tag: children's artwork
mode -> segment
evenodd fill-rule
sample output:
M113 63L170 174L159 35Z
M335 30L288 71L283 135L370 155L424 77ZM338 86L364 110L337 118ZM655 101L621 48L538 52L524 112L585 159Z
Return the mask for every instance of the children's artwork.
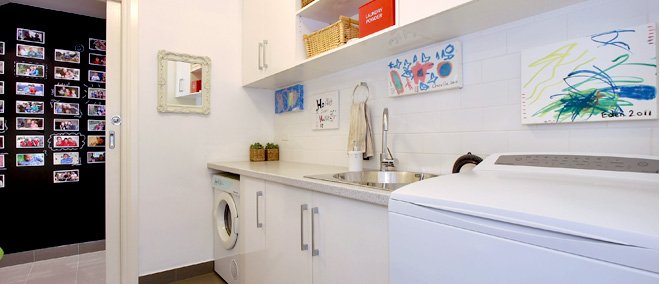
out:
M521 115L523 124L552 123L657 119L657 78L656 31L654 23L633 28L617 29L570 41L524 50L521 56L522 72L521 76L522 90Z
M463 87L462 62L462 54L460 41L452 41L435 44L398 55L390 59L388 66L388 74L389 96L398 96L416 94L448 89L459 88Z
M275 113L291 112L296 111L300 111L304 110L304 98L303 85L298 84L293 86L278 90L275 93Z
M335 129L339 128L339 93L336 91L313 96L313 106L315 109L315 113L313 114L314 120L314 129L318 130L323 129Z

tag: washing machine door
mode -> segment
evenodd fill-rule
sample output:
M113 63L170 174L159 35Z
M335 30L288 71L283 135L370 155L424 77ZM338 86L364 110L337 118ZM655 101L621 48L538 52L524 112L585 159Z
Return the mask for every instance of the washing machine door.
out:
M236 244L238 233L238 225L239 227L238 214L236 204L232 196L226 192L220 192L214 210L214 215L216 231L225 249L229 250L233 248Z

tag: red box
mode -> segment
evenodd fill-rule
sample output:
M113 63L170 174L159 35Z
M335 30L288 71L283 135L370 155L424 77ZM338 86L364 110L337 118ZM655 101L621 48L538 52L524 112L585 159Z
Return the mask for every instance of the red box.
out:
M391 26L395 24L394 13L394 0L373 0L359 7L359 19L360 37L363 37L383 29Z

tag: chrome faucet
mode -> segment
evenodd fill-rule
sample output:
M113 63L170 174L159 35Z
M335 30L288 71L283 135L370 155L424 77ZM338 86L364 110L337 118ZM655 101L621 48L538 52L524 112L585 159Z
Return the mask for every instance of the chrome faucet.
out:
M387 145L387 133L389 129L389 115L388 108L384 108L383 112L382 133L382 144L380 156L380 171L388 171L395 170L395 159L392 154ZM389 153L389 158L387 157Z

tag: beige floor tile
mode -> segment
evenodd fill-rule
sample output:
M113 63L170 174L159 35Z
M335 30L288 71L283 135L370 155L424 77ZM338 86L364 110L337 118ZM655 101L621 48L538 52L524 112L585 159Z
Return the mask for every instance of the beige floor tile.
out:
M0 284L12 284L25 283L29 272L32 265L32 263L23 264L5 267L0 268Z
M174 284L226 284L217 274L213 273L209 273L183 280L178 281L171 283Z
M76 278L78 267L78 255L71 256L35 262L28 276L26 284L39 284L43 283L54 284L71 284L76 282Z

